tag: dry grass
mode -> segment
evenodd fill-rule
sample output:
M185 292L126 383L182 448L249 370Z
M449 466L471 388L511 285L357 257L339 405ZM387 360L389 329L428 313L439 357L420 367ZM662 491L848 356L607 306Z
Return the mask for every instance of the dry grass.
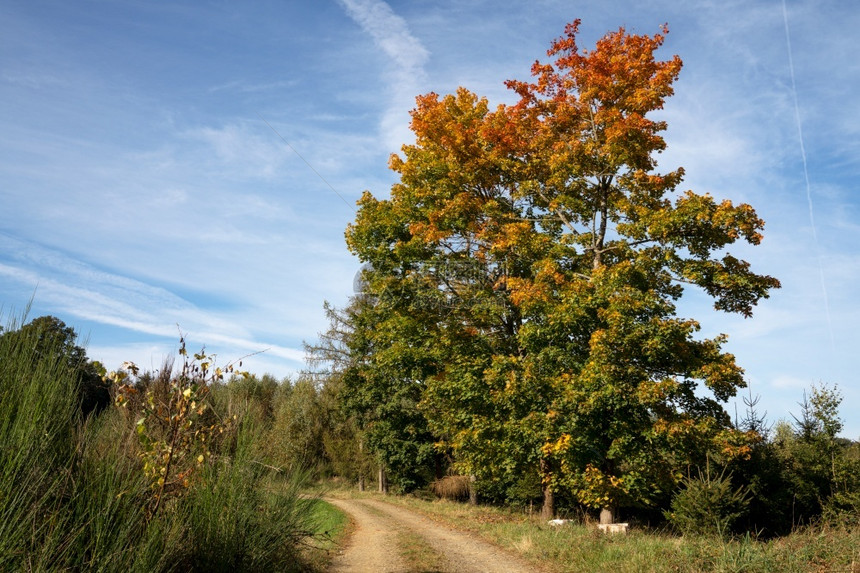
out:
M469 498L470 477L466 476L447 476L440 479L434 480L430 486L431 491L438 497L448 500L465 500Z

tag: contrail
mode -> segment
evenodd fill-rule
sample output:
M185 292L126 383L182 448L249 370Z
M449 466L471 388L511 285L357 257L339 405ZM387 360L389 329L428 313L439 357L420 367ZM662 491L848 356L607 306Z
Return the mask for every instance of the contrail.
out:
M786 4L786 0L782 0L782 5L786 40L795 116L805 181L810 224L811 224L818 262L821 285L832 349L836 347L824 272L814 216L813 204L809 174L797 94L795 75L790 37L790 31Z
M351 210L355 211L354 206L347 201L311 164L273 127L258 111L257 114L265 124L291 149L315 174L340 198Z

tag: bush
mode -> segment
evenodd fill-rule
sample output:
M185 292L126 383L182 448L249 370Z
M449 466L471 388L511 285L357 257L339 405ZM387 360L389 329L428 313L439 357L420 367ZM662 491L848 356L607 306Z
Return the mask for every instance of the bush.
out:
M726 536L735 520L744 515L749 501L749 494L743 487L733 488L730 477L722 473L718 475L712 475L708 467L704 473L700 472L696 479L688 477L683 480L683 488L673 498L670 511L665 512L666 518L684 535L709 535Z
M276 471L257 460L258 446L264 435L251 419L245 419L239 428L234 455L221 456L203 470L200 482L194 486L177 510L184 522L185 542L177 546L178 553L173 560L180 570L215 572L254 571L289 571L298 564L297 545L313 534L310 507L315 500L302 498L298 493L305 480L297 473L282 478Z
M78 414L74 368L67 363L57 351L60 343L39 344L43 334L37 329L24 330L13 320L0 338L0 571L21 569L28 554L37 560L44 551L62 547L61 530L65 517L57 520L57 513L73 484L69 478L75 455L74 425Z

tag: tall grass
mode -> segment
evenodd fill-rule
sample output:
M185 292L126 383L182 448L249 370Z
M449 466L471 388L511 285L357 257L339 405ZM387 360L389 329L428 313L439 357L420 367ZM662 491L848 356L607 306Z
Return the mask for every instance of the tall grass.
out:
M152 497L151 482L143 472L135 427L136 412L112 406L98 416L82 420L77 396L76 373L63 358L61 350L37 345L39 333L22 330L20 321L11 320L0 336L0 571L121 571L125 572L196 571L285 571L302 569L296 546L315 530L307 500L300 497L301 475L283 476L258 461L257 450L266 440L266 427L251 413L237 419L232 436L223 440L224 446L210 457L186 492L154 515L148 511Z
M37 350L38 332L26 332L19 336L12 336L21 325L11 320L6 329L7 335L0 337L0 570L10 570L40 561L40 553L47 549L51 553L61 553L65 547L57 530L65 524L57 518L66 498L71 495L71 475L76 451L74 433L76 410L75 392L68 366L48 352L40 355ZM56 547L45 547L49 539Z
M279 471L259 461L261 445L265 440L264 430L255 419L247 416L239 426L234 450L230 456L222 455L204 468L200 483L192 489L176 510L185 520L187 538L176 560L184 565L180 569L214 572L290 570L299 567L299 543L313 534L315 527L311 520L313 500L301 497L298 492L305 484L302 474L282 476Z

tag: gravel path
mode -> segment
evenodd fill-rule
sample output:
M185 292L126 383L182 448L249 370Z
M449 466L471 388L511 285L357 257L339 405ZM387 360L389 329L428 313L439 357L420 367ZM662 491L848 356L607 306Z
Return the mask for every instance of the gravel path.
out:
M409 571L400 556L398 548L389 533L391 525L387 520L368 510L364 504L355 500L327 499L327 501L349 514L354 523L355 530L348 540L343 550L334 560L330 572L335 573L357 573L361 572L398 573Z
M329 499L328 501L349 514L355 522L355 531L333 563L332 571L337 573L356 572L396 572L409 571L408 566L400 556L394 540L398 531L407 530L418 535L440 555L439 563L434 564L433 571L460 573L484 573L488 572L509 573L533 573L535 568L507 552L468 533L452 529L402 507L393 505L379 500L357 500Z

